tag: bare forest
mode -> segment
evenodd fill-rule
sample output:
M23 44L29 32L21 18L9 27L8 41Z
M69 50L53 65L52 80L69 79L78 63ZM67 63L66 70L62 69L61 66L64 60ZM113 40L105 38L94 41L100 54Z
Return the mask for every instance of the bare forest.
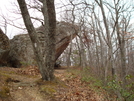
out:
M42 88L41 91L46 89L50 93L52 90L57 97L55 99L48 98L53 101L134 101L134 1L132 0L18 0L12 3L16 9L13 13L17 15L14 19L11 19L2 14L0 16L2 20L0 26L5 34L8 34L8 25L16 28L22 32L28 33L30 40L31 40L36 63L38 64L34 65L32 61L30 64L26 63L21 68L17 68L20 73L29 74L29 68L33 67L33 71L40 77L44 81L37 81L38 86L42 87L45 80L47 85L55 84L61 86L56 78L60 79L63 82L73 90L66 91L64 86L62 91L59 87L58 89L60 93L57 94L55 88L51 90L46 88ZM44 42L43 50L41 47L40 40L37 35L38 33L42 33ZM96 92L104 93L99 96L91 90L86 90L91 82L90 87ZM43 30L37 32L38 26L42 26ZM2 66L0 69L0 75L2 75L1 71L5 69ZM77 90L71 85L77 86ZM89 97L88 92L90 91L91 97ZM44 101L42 100L31 100L34 101ZM65 25L62 27L58 27L62 25L61 24ZM12 79L8 81L14 82ZM19 62L23 65L25 63ZM22 100L15 100L18 101L24 101ZM82 88L83 92L80 90ZM64 35L64 37L60 37ZM1 95L1 89L0 92Z

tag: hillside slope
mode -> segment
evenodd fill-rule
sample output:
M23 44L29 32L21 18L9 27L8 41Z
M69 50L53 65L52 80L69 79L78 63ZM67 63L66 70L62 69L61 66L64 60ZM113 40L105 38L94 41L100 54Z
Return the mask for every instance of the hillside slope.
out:
M2 67L4 68L0 68L0 85L3 85L1 86L0 87L0 101L109 101L111 100L107 100L104 94L106 94L107 93L103 93L97 92L89 86L89 83L83 82L82 82L79 68L78 70L74 69L75 70L65 69L66 68L55 70L55 80L50 82L48 81L42 81L38 69L35 67L18 68L14 68Z

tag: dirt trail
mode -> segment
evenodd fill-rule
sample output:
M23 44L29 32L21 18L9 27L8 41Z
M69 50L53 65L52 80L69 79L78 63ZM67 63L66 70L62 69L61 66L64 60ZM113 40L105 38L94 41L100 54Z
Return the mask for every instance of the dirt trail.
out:
M27 76L13 75L11 76L14 78L16 79L14 80L18 80L21 82L15 83L13 82L9 84L12 89L11 89L10 93L12 97L14 100L15 101L48 101L52 99L50 99L48 100L47 95L43 94L38 90L40 90L37 84L36 83L37 79L38 81L41 76L39 75L36 77L30 77L28 78ZM62 70L62 69L58 70L55 70L55 75L63 74L65 71L65 69Z
M14 101L48 101L46 100L45 99L39 91L39 88L35 82L40 78L40 75L36 76L28 75L21 71L27 71L23 69L10 68L4 67L6 68L0 68L0 71L5 73L9 77L6 81L8 82L8 85L10 89L10 97L11 99L9 100ZM8 101L8 98L7 100L4 99L4 100L1 101Z
M33 72L33 71L37 72L37 70L32 69L22 69L24 70L13 69L9 70L9 68L3 68L5 69L0 69L2 71L8 70L9 71L13 71L16 73L11 73L10 76L10 78L8 82L8 86L10 87L10 95L12 100L10 101L105 101L107 100L102 100L102 97L97 95L96 94L90 87L81 82L81 77L72 73L66 72L66 69L63 69L55 70L55 75L57 79L58 77L58 81L54 82L45 83L40 85L37 84L37 82L41 77L39 73L36 73L39 75L31 75L33 74L37 74ZM2 100L5 101L9 101L7 100ZM32 74L31 72L32 71Z
M39 91L39 89L36 83L34 82L39 79L39 76L35 77L28 76L24 74L25 75L11 74L10 75L11 79L10 79L8 84L10 88L10 94L13 101L45 101L42 95Z

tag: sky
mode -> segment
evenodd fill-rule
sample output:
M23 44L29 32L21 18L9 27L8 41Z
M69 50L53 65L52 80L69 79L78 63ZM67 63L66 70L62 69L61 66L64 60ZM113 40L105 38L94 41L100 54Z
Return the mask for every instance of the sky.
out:
M5 35L6 33L8 37L11 38L13 37L13 34L12 34L15 30L11 25L5 25L5 17L2 16L6 16L6 17L10 18L10 15L14 15L9 11L12 9L13 9L13 7L10 2L12 0L8 1L10 0L3 0L1 1L0 2L0 20L1 24L0 22L0 28L4 31ZM7 32L4 30L6 30L5 27L6 26L7 26Z
M0 20L1 24L0 22L0 27L9 38L11 39L15 36L13 35L24 34L28 33L26 31L25 29L24 31L25 26L24 26L22 18L20 14L17 13L20 13L16 10L18 10L17 4L17 0L12 0L14 1L10 0L4 0L0 1ZM43 15L39 14L35 14L34 10L33 12L32 10L31 15L37 15L35 16L40 17ZM35 24L35 28L36 27L41 25L41 23L36 23L34 20L33 23ZM56 4L59 5L60 1L61 0L56 0ZM6 21L9 23L11 24L5 24ZM55 11L59 12L61 11L57 10ZM58 19L60 16L57 15ZM62 0L64 1L66 0ZM15 28L14 26L15 24ZM17 28L18 27L20 28Z
M19 7L18 9L17 4L18 6L17 0L1 0L0 3L0 27L4 32L10 39L13 38L14 35L22 34L26 34L27 33L24 25L23 22L20 12L18 12ZM56 4L56 8L60 7L60 5L63 1L65 3L70 0L55 0ZM56 9L57 17L58 22L61 18L60 14L58 13L60 12L64 9L62 8L58 9ZM36 11L31 11L31 15L33 15L40 18L41 16L42 18L42 15L38 13L38 14L34 12ZM33 22L35 26L35 27L39 27L41 24L42 23L37 23L34 19ZM7 23L9 24L5 25L5 21L9 22ZM132 20L131 19L131 23L134 23L134 20ZM73 0L77 2L80 0ZM129 2L132 1L134 0L126 0L129 1ZM26 1L30 1L32 0L28 0ZM88 0L87 0L88 2L90 1ZM132 3L131 3L132 5L134 4ZM17 3L12 3L15 2ZM108 1L110 0L106 0ZM123 0L125 1L127 1L125 0ZM132 18L134 19L134 17ZM15 24L15 28L14 26ZM4 16L6 17L3 17ZM17 28L18 27L20 28Z

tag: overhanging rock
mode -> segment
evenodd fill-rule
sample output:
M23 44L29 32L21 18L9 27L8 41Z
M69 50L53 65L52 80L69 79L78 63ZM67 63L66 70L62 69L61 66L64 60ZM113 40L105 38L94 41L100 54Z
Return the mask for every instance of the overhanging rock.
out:
M20 34L22 35L13 36L15 37L11 40L10 41L11 50L10 51L10 55L17 57L20 62L21 60L22 65L27 65L36 64L32 44L28 34ZM59 59L58 58L63 52L67 47L73 38L75 38L75 37L77 33L78 28L75 26L69 23L65 22L58 22L57 24L56 33L56 37L55 35L56 41L56 52L55 56L56 58L55 60ZM38 34L38 38L39 38L42 49L42 51L45 49L44 44L45 39L44 38L44 34L42 33L44 29L42 25L41 27L37 28L36 30Z

